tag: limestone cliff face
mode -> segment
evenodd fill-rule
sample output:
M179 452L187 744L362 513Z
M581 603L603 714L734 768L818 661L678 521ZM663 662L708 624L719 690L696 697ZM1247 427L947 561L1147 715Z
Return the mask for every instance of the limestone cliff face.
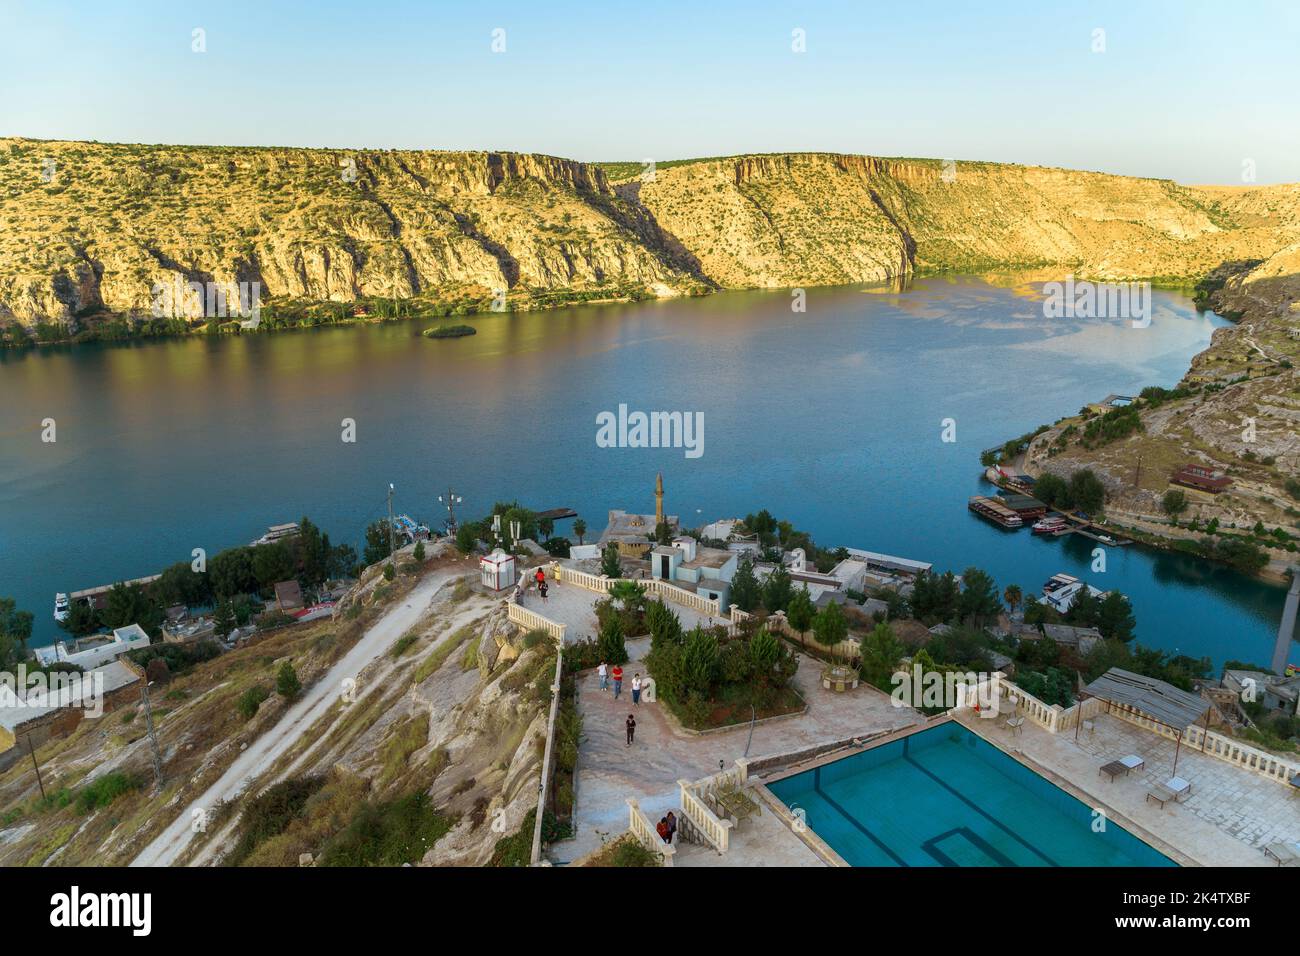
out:
M371 151L144 146L0 139L0 320L76 322L79 313L149 314L158 284L261 282L262 298L348 302L369 297L406 299L505 290L512 296L633 286L660 296L697 287L785 287L884 280L918 270L982 270L1006 266L1045 265L1093 278L1198 278L1227 261L1267 259L1300 240L1300 187L1183 187L1170 182L1046 168L827 154L756 155L665 164L651 177L609 182L602 167L549 156L493 152Z
M116 146L0 140L0 313L29 324L39 320L72 321L79 311L148 314L159 283L260 281L264 296L348 302L364 296L402 298L444 290L586 289L610 280L671 289L687 277L661 253L651 223L615 195L600 169L555 157L499 153L383 152Z

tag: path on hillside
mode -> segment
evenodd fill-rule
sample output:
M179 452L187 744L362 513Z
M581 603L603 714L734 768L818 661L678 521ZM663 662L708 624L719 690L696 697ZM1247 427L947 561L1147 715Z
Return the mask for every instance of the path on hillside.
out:
M193 834L191 826L193 808L212 809L222 802L237 797L249 783L271 768L334 703L345 678L355 678L372 661L390 649L393 643L420 620L444 585L464 574L464 568L453 568L432 573L369 629L353 648L284 713L274 727L270 728L241 753L216 782L184 809L171 824L132 861L131 866L171 866L185 851Z

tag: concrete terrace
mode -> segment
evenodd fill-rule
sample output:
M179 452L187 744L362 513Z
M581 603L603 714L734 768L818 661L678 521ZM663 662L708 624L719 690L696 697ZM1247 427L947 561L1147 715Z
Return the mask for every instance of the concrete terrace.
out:
M567 625L566 640L571 642L597 636L599 628L594 610L595 602L605 599L605 595L574 584L554 581L548 573L548 597L544 601L534 586L527 589L519 601L520 605L545 617L554 622ZM713 619L690 608L676 604L670 604L685 631L700 624L705 627L726 622L722 619ZM534 573L531 568L527 573Z
M651 822L657 822L668 810L680 808L678 779L696 780L729 766L747 751L751 760L919 723L924 719L912 709L895 707L886 695L865 685L843 695L821 689L819 662L802 656L794 686L810 705L805 713L758 723L749 742L749 724L706 734L692 734L682 729L661 704L632 705L627 686L634 672L648 673L642 659L649 650L649 637L628 641L629 662L625 666L624 694L616 704L611 691L601 692L595 672L584 672L578 679L578 703L584 722L576 776L576 836L551 847L547 853L554 862L567 862L599 847L601 841L626 831L628 820L627 798L635 797ZM733 828L729 852L723 857L704 847L678 843L675 865L809 865L822 865L820 860L764 806L762 813ZM628 713L636 714L636 740L630 749L626 744L624 725ZM694 626L688 610L674 606L686 627Z
M1179 862L1206 865L1256 866L1273 864L1262 851L1269 843L1300 841L1300 799L1290 787L1184 745L1178 754L1178 775L1192 783L1192 792L1179 803L1169 801L1163 808L1145 798L1149 787L1173 777L1175 742L1111 715L1097 716L1093 733L1080 729L1077 744L1073 731L1054 735L1028 721L1015 736L997 720L983 719L967 710L956 715L964 725L1016 756L1027 758L1038 770L1091 805L1106 809L1110 818ZM1145 768L1109 781L1099 773L1102 764L1133 753L1145 759Z

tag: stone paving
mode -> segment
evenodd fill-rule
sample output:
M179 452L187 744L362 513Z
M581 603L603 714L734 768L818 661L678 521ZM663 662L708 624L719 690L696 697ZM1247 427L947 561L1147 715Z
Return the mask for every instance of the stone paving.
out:
M1300 841L1300 797L1289 786L1184 745L1178 752L1177 775L1192 783L1192 792L1177 803L1170 801L1163 808L1145 798L1149 788L1173 777L1176 742L1110 715L1096 717L1094 733L1080 730L1077 743L1073 732L1055 735L1027 721L1021 733L1013 735L997 721L984 720L968 713L959 716L963 723L1003 748L1024 755L1067 781L1099 806L1112 808L1154 837L1202 865L1272 865L1261 850L1270 843ZM1142 769L1109 781L1099 773L1101 765L1132 753L1146 760Z
M566 643L597 636L599 627L594 610L594 604L606 595L570 583L556 582L548 576L548 596L544 601L536 588L529 588L524 594L521 605L555 622L567 625ZM684 630L690 630L698 624L708 626L726 622L721 619L713 618L685 606L670 602L670 606L677 615Z
M695 780L732 765L748 751L750 759L796 751L829 742L920 723L923 717L911 709L895 707L887 695L865 685L841 695L820 688L820 663L802 656L794 684L810 705L806 713L756 724L749 742L749 725L707 734L689 734L667 717L661 704L632 705L627 687L634 672L647 673L642 659L649 649L649 638L628 641L629 663L624 665L625 681L622 697L616 702L611 691L601 692L594 672L586 672L578 679L578 702L584 721L576 781L576 837L550 847L550 859L565 863L599 847L601 840L625 831L628 819L627 797L635 797L652 823L680 804L677 779ZM731 852L722 857L703 847L682 846L677 865L820 865L820 860L765 807L757 820L744 821L733 831ZM626 745L625 719L634 712L638 725L633 746Z

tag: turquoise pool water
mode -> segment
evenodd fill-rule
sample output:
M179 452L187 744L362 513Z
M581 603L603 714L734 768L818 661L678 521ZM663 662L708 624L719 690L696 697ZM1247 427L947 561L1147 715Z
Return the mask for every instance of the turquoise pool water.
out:
M791 810L805 812L808 826L853 866L1174 866L1172 861L1110 820L1102 832L1094 832L1092 809L957 723L946 723L770 784L770 788Z

